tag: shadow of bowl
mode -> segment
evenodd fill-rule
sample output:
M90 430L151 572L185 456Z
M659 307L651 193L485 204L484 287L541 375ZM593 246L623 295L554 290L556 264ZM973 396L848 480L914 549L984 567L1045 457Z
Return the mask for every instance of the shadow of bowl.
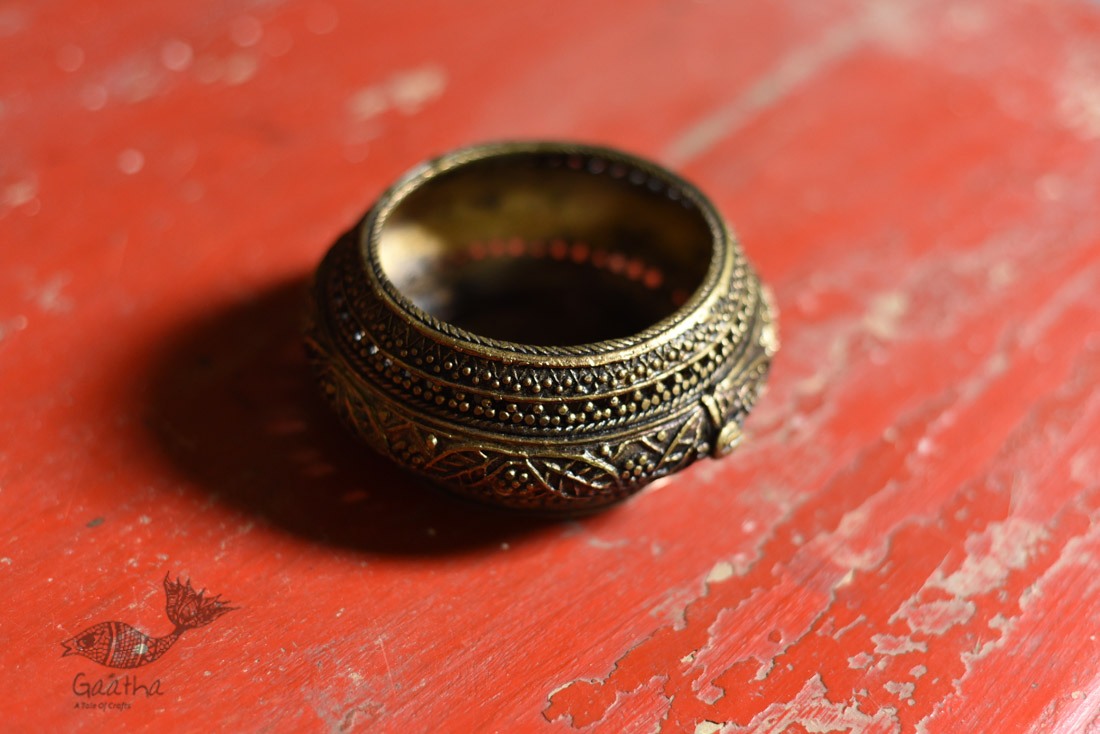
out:
M415 556L464 552L520 539L556 524L553 519L528 516L473 503L435 489L356 441L322 403L305 358L300 329L307 299L306 277L271 287L241 303L217 308L170 335L154 356L145 419L155 444L186 479L223 501L297 536L342 548L381 554Z

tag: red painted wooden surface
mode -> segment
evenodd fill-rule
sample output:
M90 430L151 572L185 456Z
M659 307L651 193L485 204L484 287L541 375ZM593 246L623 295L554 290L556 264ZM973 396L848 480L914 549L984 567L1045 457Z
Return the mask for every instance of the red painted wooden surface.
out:
M15 731L138 729L268 731L1077 732L1100 731L1100 217L1100 6L1085 1L618 3L421 2L137 3L118 0L8 0L0 5L0 653L0 729ZM475 140L528 136L576 138L624 147L675 166L716 199L779 299L783 347L744 446L730 461L707 462L603 515L565 523L525 519L465 504L420 486L351 442L314 396L297 338L303 284L327 245L403 170L431 154ZM170 571L223 595L240 608L186 635L162 658L131 672L162 695L77 696L73 681L100 682L112 672L83 657L60 657L62 641L103 620L124 621L156 636L169 633L161 580Z

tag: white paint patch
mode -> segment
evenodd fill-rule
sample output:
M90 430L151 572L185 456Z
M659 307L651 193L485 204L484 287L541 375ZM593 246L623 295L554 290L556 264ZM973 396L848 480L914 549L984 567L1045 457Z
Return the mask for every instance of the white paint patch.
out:
M212 84L220 82L233 86L243 84L253 78L259 69L259 59L254 53L241 51L224 58L209 56L200 57L196 62L194 73L197 79L204 84Z
M924 675L929 671L926 666L922 664L919 664L910 669L909 673L913 678L918 679Z
M1009 631L1015 626L1017 617L1007 617L997 612L989 621L987 626L993 629L999 630L1003 634Z
M870 41L886 47L895 54L914 53L918 51L921 43L925 41L929 31L925 26L923 14L917 12L923 8L923 0L893 0L893 2L871 2L863 5L864 16L862 21Z
M902 683L892 681L885 683L884 687L887 691L895 695L902 700L906 700L911 699L915 690L915 684L911 682L906 682Z
M995 291L1000 290L1012 284L1017 278L1016 270L1013 264L1007 261L1002 261L994 264L989 268L987 279L987 283L990 289Z
M916 641L907 636L898 636L883 634L875 634L871 638L875 645L874 652L879 654L895 656L913 652L927 652L927 644L923 641Z
M259 69L259 60L255 55L248 53L237 53L230 56L224 63L222 78L227 85L240 85L251 79Z
M190 67L194 57L193 48L187 43L178 39L172 39L164 43L160 50L160 61L168 70L178 72L184 71Z
M36 304L43 312L52 313L65 313L71 311L73 307L71 299L64 295L63 290L72 278L66 273L61 273L51 277L44 283L39 286L32 287L30 291L30 300Z
M1035 183L1034 187L1036 195L1041 201L1053 202L1061 200L1066 194L1070 186L1063 177L1054 173L1048 173L1040 177Z
M739 552L739 554L734 554L733 558L729 559L730 565L734 567L734 572L739 576L745 576L752 568L752 557L744 552Z
M145 156L141 151L134 148L127 148L118 155L116 163L119 170L126 175L132 175L136 174L142 170L145 164Z
M156 55L152 53L142 53L125 58L119 63L110 67L101 81L111 97L131 104L151 98L161 90L166 77Z
M799 724L805 731L820 734L829 732L900 731L895 708L891 706L880 706L873 716L860 710L858 703L834 702L828 699L828 692L819 674L814 674L791 701L773 703L754 717L744 731L760 731L781 732L789 730L792 724Z
M33 178L26 178L7 185L0 196L0 203L8 207L13 208L33 202L36 198L38 191L38 186L37 181Z
M353 117L360 121L368 121L392 109L406 115L415 114L430 102L442 95L447 85L447 77L444 69L436 65L427 65L419 68L398 72L381 83L362 88L351 96L348 101L348 108Z
M863 319L863 324L866 330L874 336L884 341L894 340L898 335L898 329L901 319L907 312L909 308L909 298L906 293L898 291L891 291L876 295L872 300Z
M1058 112L1063 123L1085 140L1094 140L1100 138L1100 67L1096 59L1073 58L1069 70L1061 84Z
M1100 75L1100 49L1090 38L1073 41L1067 37L1061 50L1067 59L1056 91L1060 94L1058 109L1059 115L1065 124L1086 139L1095 139L1100 137Z
M723 560L716 563L707 575L706 580L707 584L724 582L734 575L734 567L728 562Z
M1010 572L1025 568L1032 555L1049 535L1042 526L1022 519L1013 518L1004 522L992 524L983 534L970 536L966 543L968 555L959 569L945 577L938 571L927 581L927 586L943 589L961 599L967 598L989 592L1002 586ZM983 547L989 548L986 552L978 551Z
M908 602L891 618L891 622L905 620L913 633L940 635L956 625L964 624L972 618L977 608L972 601L957 599L939 600L923 603Z
M864 30L856 24L843 24L828 30L816 41L796 47L795 51L779 61L775 67L761 75L756 83L750 86L731 102L717 109L699 121L669 145L662 157L674 167L681 167L700 156L778 102L791 94L830 65L849 54L863 40Z
M867 668L874 660L873 656L866 652L862 652L854 656L848 657L848 664L849 668L858 670Z
M608 540L597 536L585 536L585 544L593 548L604 549L611 549L625 547L631 542L627 539Z
M687 607L700 596L699 588L695 584L682 586L674 586L661 594L656 604L649 609L648 615L670 625L675 630L681 630L685 628L687 621L685 616Z
M694 730L694 734L715 734L721 730L723 725L709 720L704 720L697 724Z
M1092 447L1086 447L1076 453L1070 460L1070 478L1075 482L1085 488L1095 481L1100 472L1100 451Z
M920 5L916 3L864 3L862 14L855 19L842 22L828 29L816 40L794 46L792 53L778 60L775 66L757 77L757 81L730 102L718 108L689 128L667 147L662 157L673 166L681 167L703 155L721 141L747 125L777 103L788 97L868 41L878 42L896 49L913 48L918 42L917 24L913 12Z
M843 627L835 631L832 636L834 640L839 640L842 636L856 627L866 622L866 616L862 614L851 622Z

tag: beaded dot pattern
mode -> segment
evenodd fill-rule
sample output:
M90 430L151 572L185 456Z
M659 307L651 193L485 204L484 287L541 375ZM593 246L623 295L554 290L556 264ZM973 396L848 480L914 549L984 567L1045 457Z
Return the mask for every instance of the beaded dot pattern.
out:
M458 330L423 313L400 309L378 288L377 262L362 256L359 229L347 233L334 245L316 273L307 348L324 393L345 422L371 446L411 469L458 492L497 504L555 512L586 511L613 502L708 455L722 456L740 441L742 422L757 399L778 344L769 300L737 246L729 247L730 261L717 269L716 297L656 338L648 331L623 339L556 350L564 355L583 353L595 358L554 362L540 357L555 350L500 343ZM680 306L688 294L669 290L662 270L629 255L568 241L526 242L513 239L473 243L455 258L548 257L596 267L636 282ZM642 171L602 158L570 155L561 164L623 178L663 196L688 201ZM506 350L469 348L483 343Z

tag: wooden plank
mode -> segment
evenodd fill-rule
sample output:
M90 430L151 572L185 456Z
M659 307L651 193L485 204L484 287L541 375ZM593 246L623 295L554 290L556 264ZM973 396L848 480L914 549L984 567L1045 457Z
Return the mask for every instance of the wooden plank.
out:
M1100 362L1100 102L1100 12L1093 2L847 2L560 4L318 2L165 4L14 1L0 7L0 569L10 591L0 618L0 714L11 731L195 728L200 721L242 731L964 731L1077 732L1100 726L1098 629ZM622 146L680 168L728 214L779 303L782 350L743 447L730 461L706 462L604 514L567 523L528 519L468 505L421 486L352 442L315 397L298 341L303 285L325 248L402 170L435 153L474 140L529 136L582 139ZM119 695L79 695L112 672L60 645L98 622L120 621L153 635L168 635L162 580L167 572L224 595L236 609L184 635L155 662L115 674Z

